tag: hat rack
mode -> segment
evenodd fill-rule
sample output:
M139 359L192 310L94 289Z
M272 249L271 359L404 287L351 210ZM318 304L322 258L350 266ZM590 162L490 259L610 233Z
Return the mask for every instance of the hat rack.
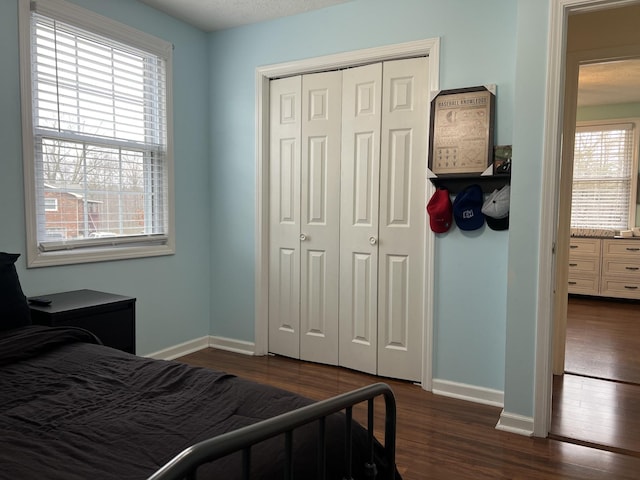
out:
M436 188L447 188L451 194L456 194L468 186L474 184L480 185L484 193L491 193L493 190L502 188L505 185L510 183L511 175L493 175L491 172L492 168L490 166L487 170L491 173L484 175L486 172L480 175L474 174L462 174L437 176L427 169L427 177Z

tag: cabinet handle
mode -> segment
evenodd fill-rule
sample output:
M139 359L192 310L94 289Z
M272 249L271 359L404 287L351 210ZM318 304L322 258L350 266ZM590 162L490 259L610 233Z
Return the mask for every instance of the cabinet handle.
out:
M575 285L578 283L574 281L569 281L568 284L571 285Z
M640 269L640 267L630 267L628 266L624 268L627 270L636 271Z
M639 247L626 247L626 250L629 251L639 251L640 249Z
M578 247L578 245L570 245L570 249L577 249Z
M307 236L303 233L302 232L299 236L299 240L301 241L305 241L307 240Z
M579 264L575 263L570 263L569 266L571 267L575 267Z
M633 290L638 289L638 286L631 286L625 285L624 288L626 289Z

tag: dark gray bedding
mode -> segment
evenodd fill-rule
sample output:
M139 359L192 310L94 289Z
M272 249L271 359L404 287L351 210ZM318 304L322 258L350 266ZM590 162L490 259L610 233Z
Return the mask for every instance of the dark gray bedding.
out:
M144 479L189 445L311 403L298 395L226 374L175 362L146 359L99 345L89 333L76 329L30 326L0 333L0 479L84 479ZM252 478L267 479L282 478L283 436L263 443L252 449ZM316 424L294 432L295 458L295 478L303 480L316 478ZM344 415L336 414L328 422L329 440L327 444L328 478L342 479ZM198 478L233 480L240 477L240 455L235 454L200 468ZM354 433L354 478L364 478L363 468L366 450L366 432L358 426Z

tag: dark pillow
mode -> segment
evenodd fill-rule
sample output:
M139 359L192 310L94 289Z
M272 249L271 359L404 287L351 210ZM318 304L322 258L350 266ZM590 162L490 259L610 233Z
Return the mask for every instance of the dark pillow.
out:
M17 272L14 265L20 254L11 254L0 252L0 330L7 330L31 324L30 310L25 295L23 294Z

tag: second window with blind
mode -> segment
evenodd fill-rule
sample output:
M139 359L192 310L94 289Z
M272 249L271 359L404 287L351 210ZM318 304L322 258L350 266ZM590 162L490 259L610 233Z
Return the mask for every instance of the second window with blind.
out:
M636 213L638 170L638 122L627 120L617 121L579 123L576 129L573 170L571 227L621 231L629 229L636 225Z

